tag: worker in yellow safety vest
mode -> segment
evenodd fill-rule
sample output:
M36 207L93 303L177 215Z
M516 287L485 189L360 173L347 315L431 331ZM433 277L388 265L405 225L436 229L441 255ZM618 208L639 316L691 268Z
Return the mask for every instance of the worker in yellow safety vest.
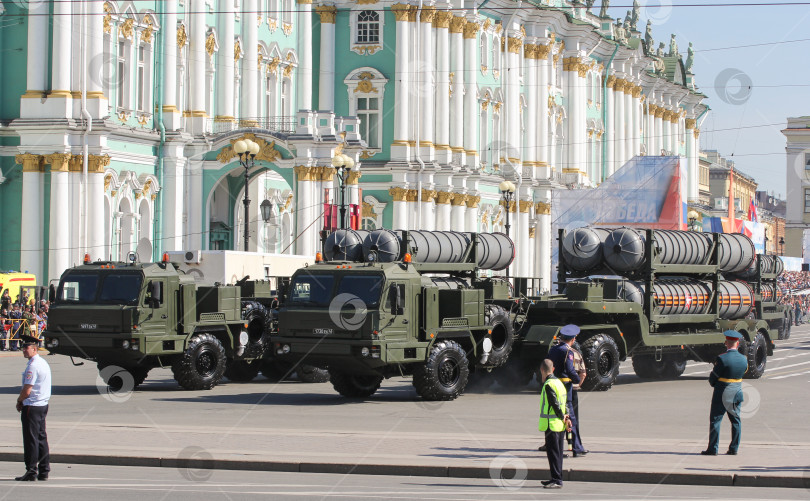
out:
M540 373L543 384L541 390L541 411L538 430L545 433L545 447L549 464L551 479L542 482L545 488L553 489L562 487L563 483L562 475L564 432L571 427L570 416L565 413L567 393L565 387L561 381L553 375L554 366L551 360L545 358L540 367Z

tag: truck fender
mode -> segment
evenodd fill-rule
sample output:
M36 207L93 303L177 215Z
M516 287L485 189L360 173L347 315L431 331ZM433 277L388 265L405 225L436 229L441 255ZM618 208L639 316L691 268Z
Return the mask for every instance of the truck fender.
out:
M626 360L628 352L627 345L623 334L618 326L610 324L604 324L602 325L593 325L581 326L581 332L577 339L578 342L582 343L586 339L592 335L600 334L604 334L612 338L616 343L620 353L621 360Z
M438 331L427 348L427 355L431 352L434 344L438 341L443 339L454 340L458 342L466 350L469 360L476 360L478 356L479 347L474 335L470 332L448 331Z
M225 349L227 355L231 357L233 353L233 338L230 331L227 326L223 326L220 328L210 328L203 330L198 330L194 332L184 340L183 352L187 349L188 345L192 338L199 334L206 332L211 334L220 341Z

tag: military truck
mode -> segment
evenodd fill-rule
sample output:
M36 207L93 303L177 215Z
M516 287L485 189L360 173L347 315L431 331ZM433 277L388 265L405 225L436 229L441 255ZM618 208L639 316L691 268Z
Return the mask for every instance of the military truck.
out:
M275 321L273 312L277 299L270 281L242 279L234 285L199 282L179 269L179 265L168 261L168 254L160 263L139 263L133 254L129 262L98 261L90 262L88 256L82 265L68 269L62 275L57 288L52 286L48 326L43 335L46 348L53 353L95 361L102 379L114 390L133 389L142 383L151 369L170 366L177 383L186 390L212 389L224 376L233 381L250 381L263 369L268 376L278 378L281 369L274 365L269 347L269 335Z
M784 263L778 256L758 254L756 259L748 269L737 275L738 279L748 282L754 292L755 304L750 316L766 320L771 328L777 331L779 340L785 340L790 337L792 322L792 308L782 302L783 298L778 282L778 278L784 270Z
M739 274L758 264L752 241L743 235L650 230L628 228L606 229L580 228L568 233L560 230L558 278L562 293L540 298L520 297L514 321L520 324L513 354L515 358L505 370L513 384L525 384L531 379L537 365L557 339L561 327L568 323L578 324L583 332L577 337L588 373L583 390L607 390L615 383L621 362L631 356L634 371L641 378L677 378L684 372L687 360L710 362L723 350L724 330L738 330L746 338L739 349L748 359L749 366L746 378L759 378L764 373L768 356L772 355L777 332L775 324L777 317L762 317L770 306L762 302L748 282L736 279ZM766 272L757 276L771 278Z
M414 388L425 400L453 400L463 392L471 370L494 368L506 362L514 339L513 325L507 308L487 302L494 296L508 298L506 283L494 279L477 277L478 270L502 270L514 259L514 244L506 235L497 233L476 234L452 232L394 231L381 229L370 232L338 230L328 235L316 264L297 270L278 309L279 330L272 338L275 354L283 361L304 362L329 370L331 382L337 392L347 397L364 398L376 393L385 377L412 375Z

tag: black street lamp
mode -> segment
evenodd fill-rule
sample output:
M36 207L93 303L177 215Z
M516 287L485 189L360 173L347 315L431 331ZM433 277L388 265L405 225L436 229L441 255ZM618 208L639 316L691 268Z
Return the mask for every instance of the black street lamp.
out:
M688 230L691 231L695 231L695 224L698 218L699 218L699 214L694 210L689 210L687 214L688 223L689 227Z
M249 244L249 210L250 200L248 196L249 170L255 165L255 158L260 150L260 146L249 139L238 140L234 145L234 152L238 155L240 164L245 170L245 190L243 203L244 205L244 249L247 253Z
M513 202L516 187L511 181L505 180L499 184L499 189L501 192L503 201L505 202L506 211L505 224L506 235L509 236L510 230L509 216L512 200ZM506 277L509 277L509 270L507 266L506 273Z
M782 256L784 255L783 246L784 248L785 240L784 242L784 237L780 237L778 243L780 250L779 254Z
M345 215L346 211L345 196L345 183L351 171L355 164L352 158L344 154L337 154L332 159L332 164L335 168L338 179L340 191L340 216L339 229L345 229L346 225L346 219Z
M768 253L768 241L770 240L768 237L767 227L764 230L764 255L767 255Z

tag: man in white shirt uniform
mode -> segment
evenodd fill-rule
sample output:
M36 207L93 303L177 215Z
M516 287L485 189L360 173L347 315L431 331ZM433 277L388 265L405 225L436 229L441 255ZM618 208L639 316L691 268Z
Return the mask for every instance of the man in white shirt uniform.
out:
M46 419L51 391L51 372L48 364L37 352L38 339L28 335L20 335L23 345L23 353L28 363L22 374L22 389L17 400L16 408L21 414L24 448L24 459L26 467L26 473L22 476L14 478L18 481L26 481L47 480L50 472L49 453L46 430Z

